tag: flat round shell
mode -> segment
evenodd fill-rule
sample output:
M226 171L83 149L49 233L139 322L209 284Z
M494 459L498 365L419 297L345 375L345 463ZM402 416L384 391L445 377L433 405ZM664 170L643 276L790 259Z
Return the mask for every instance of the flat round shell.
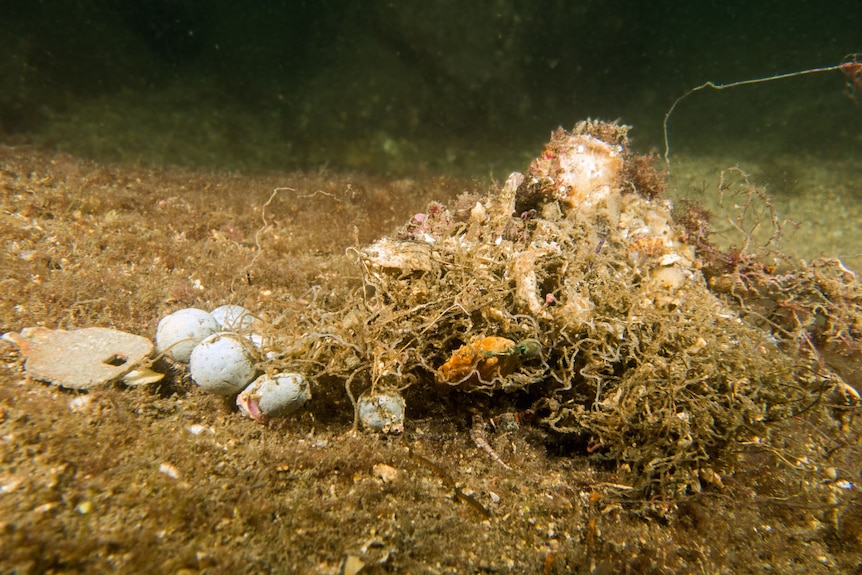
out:
M4 338L16 344L26 359L25 370L31 377L72 389L85 389L119 380L138 365L153 352L153 343L147 338L112 329L95 327L68 331L35 327L22 329L20 333L7 333Z

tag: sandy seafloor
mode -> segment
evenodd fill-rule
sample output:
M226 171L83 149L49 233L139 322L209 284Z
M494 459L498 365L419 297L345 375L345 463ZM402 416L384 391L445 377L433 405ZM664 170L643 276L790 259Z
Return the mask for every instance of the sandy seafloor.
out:
M780 247L784 252L800 258L838 257L849 267L857 270L862 269L862 236L859 232L862 221L862 163L851 158L827 159L784 154L773 156L769 162L745 160L744 156L734 157L732 152L716 156L672 158L674 174L672 196L704 201L705 206L716 205L718 196L716 190L722 171L731 168L738 168L749 175L751 183L762 189L774 203L777 215L784 223Z
M15 347L0 341L0 573L848 573L862 571L862 429L857 412L838 427L822 410L773 426L770 436L747 442L721 471L722 485L705 484L700 493L643 500L629 494L616 470L593 463L584 453L549 446L543 431L529 427L489 435L490 444L516 471L506 471L472 443L465 413L447 414L444 403L423 420L409 419L401 438L352 433L349 401L333 392L297 416L263 426L241 417L232 406L199 390L177 369L162 384L130 389L119 386L79 394L27 379ZM158 318L180 307L239 303L273 319L284 306L306 305L310 296L335 299L358 275L343 255L346 247L385 235L433 199L448 201L463 191L486 189L486 180L425 175L392 179L326 171L239 175L200 170L117 165L22 146L0 148L0 332L36 325L66 328L100 325L153 337ZM720 170L738 165L772 196L779 215L798 224L785 226L783 250L799 258L838 257L849 267L862 271L862 164L857 160L774 156L769 164L749 162L729 151L709 157L674 156L671 196L713 203ZM271 203L262 254L248 274L240 273L256 254L255 233L261 226L261 207L275 187L294 188ZM481 504L481 510L456 496L456 487ZM410 457L406 444L435 465Z

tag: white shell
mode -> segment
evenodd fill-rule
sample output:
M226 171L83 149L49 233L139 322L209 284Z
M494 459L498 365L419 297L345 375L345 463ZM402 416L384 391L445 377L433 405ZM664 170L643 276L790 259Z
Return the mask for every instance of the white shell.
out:
M422 243L399 241L383 238L361 251L365 260L373 266L382 269L398 270L403 273L419 271L429 271L433 270L430 246Z
M616 191L623 169L623 148L618 145L612 145L592 136L574 134L568 136L563 152L558 158L560 170L558 177L559 199L580 210L596 208L600 204L606 201L611 194Z
M244 335L259 351L264 344L264 337L261 333L263 324L261 320L244 307L236 305L229 304L220 306L212 311L211 314L219 325L219 330L235 332Z
M365 394L358 399L357 406L359 418L364 427L376 431L399 433L403 432L404 426L405 402L402 396L395 391L381 392L370 394Z
M270 416L288 415L297 411L312 397L307 380L300 373L281 373L273 376L263 375L259 377L243 391L238 396L236 402L242 413L262 423Z
M195 383L204 389L217 395L228 396L240 392L256 375L256 358L253 348L246 339L232 332L219 332L207 338L195 347L190 356L190 374Z
M239 305L227 304L218 307L211 312L212 316L218 324L220 330L227 331L234 331L244 333L251 330L257 318L247 309Z
M213 317L206 311L194 308L186 308L174 312L162 318L158 325L155 338L156 349L157 353L167 352L166 355L179 362L188 362L192 351L198 343L218 331L218 325Z

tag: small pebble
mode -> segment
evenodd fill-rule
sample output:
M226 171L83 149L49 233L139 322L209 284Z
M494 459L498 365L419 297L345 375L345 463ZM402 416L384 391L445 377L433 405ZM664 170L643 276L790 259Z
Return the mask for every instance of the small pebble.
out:
M215 430L213 428L198 424L193 424L188 427L188 431L192 434L196 436L206 432L211 434L215 434Z
M76 414L83 414L90 410L94 407L92 399L92 395L80 395L72 398L67 404L70 411Z
M392 483L398 478L399 472L396 468L386 464L378 463L373 466L372 469L373 474L385 484Z
M172 464L167 462L162 462L159 467L159 472L173 479L180 479L180 473L178 469Z

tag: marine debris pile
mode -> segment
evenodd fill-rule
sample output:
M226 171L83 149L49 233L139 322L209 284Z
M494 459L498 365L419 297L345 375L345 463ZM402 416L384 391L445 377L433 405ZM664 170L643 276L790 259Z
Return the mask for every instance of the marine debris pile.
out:
M408 417L433 414L428 398L438 397L457 412L493 417L518 410L531 424L546 430L551 441L565 441L580 453L614 463L632 485L647 492L680 492L716 477L713 470L733 443L762 432L764 425L802 411L835 390L849 403L859 399L827 357L856 357L861 293L851 273L825 261L802 268L774 252L755 254L755 235L746 228L759 198L753 187L738 189L748 198L738 215L739 245L725 250L710 244L708 214L694 205L675 208L663 196L664 180L651 158L629 152L626 126L586 120L569 132L559 129L525 174L513 173L502 188L483 195L463 195L450 207L434 202L391 236L349 252L361 270L362 284L347 307L330 311L307 309L296 313L273 339L272 369L303 372L323 387L343 381L355 406L371 400L382 406L405 397ZM388 420L396 430L402 429L402 411Z

